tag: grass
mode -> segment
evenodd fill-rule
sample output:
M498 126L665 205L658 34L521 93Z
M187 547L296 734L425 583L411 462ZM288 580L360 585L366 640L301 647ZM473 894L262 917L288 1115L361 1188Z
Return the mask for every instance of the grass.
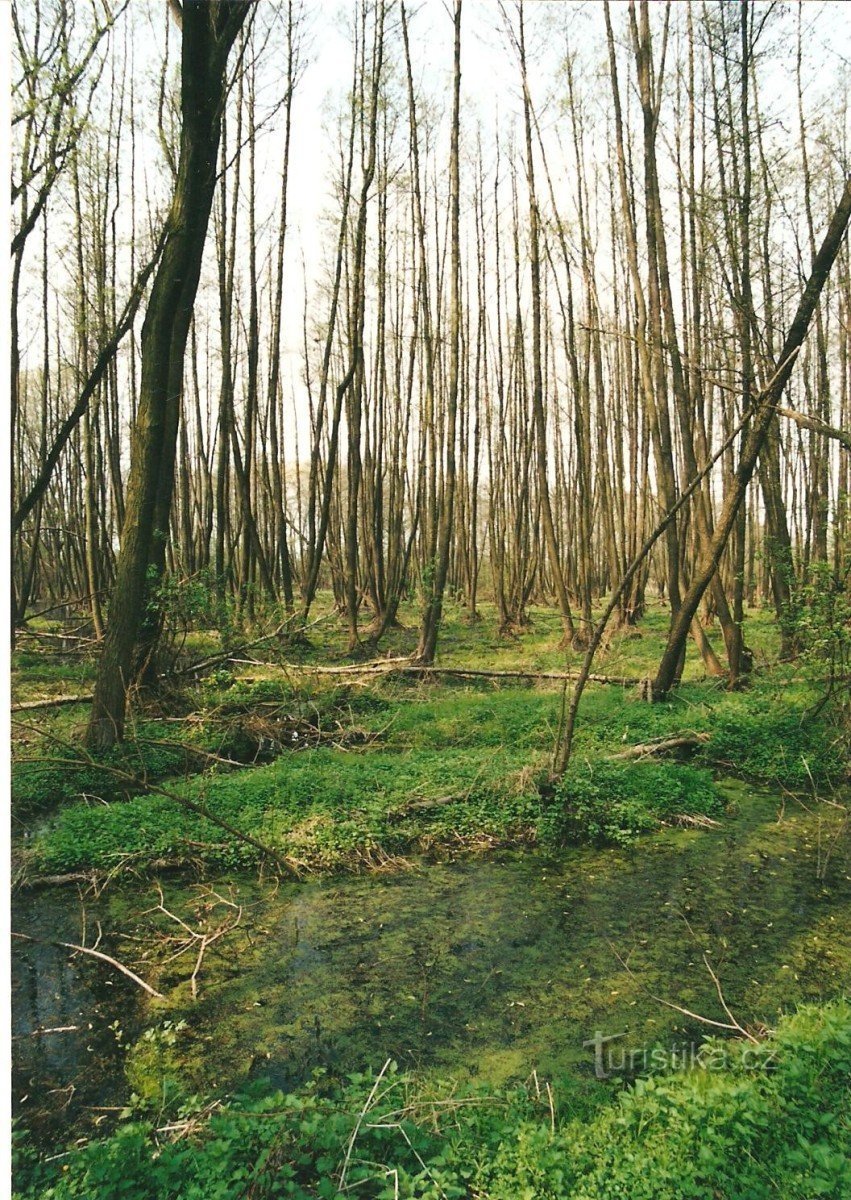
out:
M287 858L297 872L358 869L422 851L442 854L536 841L630 842L639 834L684 815L718 818L722 808L708 772L732 774L777 788L806 790L842 775L843 745L825 716L809 719L814 693L791 673L756 673L747 691L729 694L717 680L700 678L701 663L690 650L683 683L669 703L653 706L617 686L590 686L583 698L572 766L555 799L542 792L561 718L562 694L559 683L476 680L415 680L398 676L363 682L297 674L272 663L227 665L138 715L129 740L104 761L74 760L85 707L47 711L24 724L13 767L14 815L32 834L17 859L27 877L113 868L123 860L138 866L186 862L219 866L251 865L260 852L162 795L146 793L146 784L167 779L168 789L205 805L229 823ZM553 610L531 609L531 627L520 637L500 638L490 612L476 623L450 607L440 642L441 665L502 670L562 669L579 658L559 649L560 624ZM615 635L597 669L613 675L645 676L653 668L663 646L667 613L656 607L637 630ZM14 696L70 690L91 673L91 664L23 650L13 660ZM610 762L624 746L686 732L711 735L691 765ZM322 625L322 645L297 648L303 664L344 661L341 623L327 618ZM774 622L762 611L750 616L748 638L762 661L774 652ZM415 629L411 610L385 646L389 657L411 650ZM276 755L275 761L249 770L223 771L220 759L252 761ZM194 634L193 654L210 652L210 634Z

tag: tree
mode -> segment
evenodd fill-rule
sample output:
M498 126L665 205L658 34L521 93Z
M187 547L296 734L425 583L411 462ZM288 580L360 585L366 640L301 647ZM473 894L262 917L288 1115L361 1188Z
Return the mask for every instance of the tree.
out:
M461 28L462 0L455 0L454 17L453 96L450 156L450 292L449 367L445 443L445 473L442 494L438 505L436 555L427 565L428 571L425 582L426 598L415 659L422 664L432 664L435 654L449 567L456 488L456 433L460 364L461 306L459 136L460 128Z
M678 666L692 620L705 591L711 582L733 527L784 390L805 339L820 296L840 248L851 217L851 178L849 178L815 259L795 317L786 336L775 371L756 400L754 414L746 433L737 468L729 485L711 540L704 546L696 564L689 587L671 627L666 647L653 683L653 696L658 699L664 698L675 682Z
M142 331L140 393L133 433L124 522L106 633L97 675L87 740L90 748L104 750L123 737L127 691L132 681L136 645L149 597L149 567L161 570L169 524L185 350L199 278L216 178L215 170L226 89L226 67L230 50L253 5L252 0L235 0L231 3L188 0L181 6L174 3L182 31L180 155L161 261L153 284Z

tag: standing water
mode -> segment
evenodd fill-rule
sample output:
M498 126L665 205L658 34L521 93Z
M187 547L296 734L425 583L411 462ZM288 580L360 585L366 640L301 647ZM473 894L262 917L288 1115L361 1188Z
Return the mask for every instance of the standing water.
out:
M108 1120L134 1089L161 1088L164 1076L185 1093L219 1093L260 1077L284 1088L299 1084L318 1066L339 1073L378 1067L390 1056L405 1067L496 1082L512 1077L594 1074L594 1035L617 1036L614 1068L628 1061L639 1071L650 1048L691 1045L710 1030L660 1000L716 1020L725 1020L706 956L738 1021L770 1023L800 1000L834 997L851 986L851 844L836 808L786 801L728 784L731 810L721 827L709 830L665 830L628 850L573 849L552 858L533 851L447 864L415 863L408 872L277 885L248 877L227 877L197 886L168 878L157 884L114 885L95 902L55 888L17 894L12 928L41 940L14 943L14 1098L17 1111L39 1136L55 1145L61 1121L69 1132ZM101 947L157 987L166 998L155 1001L107 965L43 943L80 940L83 919L89 946L102 928ZM203 935L226 929L202 954L193 1000L190 982ZM168 1051L151 1051L164 1028Z

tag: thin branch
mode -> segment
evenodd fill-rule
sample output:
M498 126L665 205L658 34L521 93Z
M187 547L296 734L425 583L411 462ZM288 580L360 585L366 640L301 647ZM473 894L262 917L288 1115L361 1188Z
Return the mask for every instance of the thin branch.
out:
M27 934L11 931L11 937L39 944L55 946L92 957L108 964L130 979L151 996L158 999L166 998L129 968L111 956L92 948L68 942L37 938Z

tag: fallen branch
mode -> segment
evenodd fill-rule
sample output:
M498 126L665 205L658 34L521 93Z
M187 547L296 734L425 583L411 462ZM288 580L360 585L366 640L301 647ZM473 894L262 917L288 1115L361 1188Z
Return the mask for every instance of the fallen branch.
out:
M294 617L290 616L271 632L251 641L245 642L176 671L170 673L164 678L179 677L196 674L229 661L236 661L234 656L280 637L284 642L289 637L303 637L306 631L328 618L332 614L324 614L308 625L295 628L291 628Z
M60 886L72 883L85 883L91 885L96 883L96 873L73 872L64 874L37 876L29 879L25 877L14 880L14 887L27 888L33 888L45 886Z
M703 961L716 989L722 1007L730 1022L721 1022L702 1015L657 995L644 986L610 941L609 947L615 957L627 973L649 997L658 1003L702 1024L738 1033L754 1044L759 1044L759 1040L737 1021L731 1012L723 995L719 979L709 963L706 953L703 953Z
M243 643L226 651L221 652L176 671L170 672L166 678L180 677L196 674L227 662L235 655L274 639L282 635L286 627L287 621L276 627L271 633L265 634L255 640Z
M92 697L90 693L82 694L68 695L18 703L11 705L11 712L31 711L87 702L91 701Z
M19 636L20 640L28 638L38 642L48 641L71 642L88 645L97 645L98 638L77 632L64 630L46 631L38 631L30 629L22 629Z
M721 822L707 816L700 814L681 813L674 816L669 824L687 828L712 829L721 828ZM663 822L663 824L668 824L668 822Z
M31 632L25 628L27 622L34 620L63 608L71 610L84 604L88 604L94 599L106 595L106 589L102 589L80 597L59 601L25 616L24 620L25 624L24 628L26 632Z
M197 1001L198 991L198 977L207 948L227 933L231 932L240 924L243 913L242 906L225 899L211 889L209 895L215 898L215 902L236 909L237 917L229 924L224 924L213 932L195 931L181 918L165 907L162 887L158 884L159 903L146 912L159 911L185 931L186 937L176 939L180 947L165 961L170 962L179 957L192 947L197 946L198 950L195 965L190 979L192 999Z
M419 677L439 677L505 679L534 679L563 681L579 678L579 672L528 670L497 670L426 666L414 665L407 658L380 659L369 663L340 666L312 666L286 663L285 668L288 673L338 676L343 675L407 675ZM626 688L637 686L639 682L638 678L610 676L596 674L588 676L589 681ZM261 664L271 666L278 664Z
M146 982L134 972L116 959L100 951L77 944L36 938L32 936L12 931L11 937L39 944L50 945L70 950L75 953L80 953L95 958L108 964L133 981L147 993L156 999L164 999L163 995Z
M684 748L695 748L710 741L711 734L692 732L685 734L667 738L655 739L647 742L634 745L613 756L617 759L640 759L656 755L661 755Z
M181 870L189 866L201 868L202 862L198 857L176 855L145 858L143 854L135 853L122 855L118 864L107 870L92 870L88 872L71 872L64 874L26 876L24 867L12 882L15 889L27 890L72 884L87 884L95 897L99 896L112 880L123 872L132 871L138 873L137 868L149 872L168 872ZM183 844L189 847L211 848L212 844L197 843L185 838Z
M349 1140L340 1170L338 1187L340 1191L344 1191L346 1186L346 1177L353 1149L361 1126L366 1115L372 1106L381 1083L388 1069L391 1065L392 1059L388 1058L375 1080L367 1099L358 1117Z
M25 1037L35 1037L50 1034L54 1034L79 1031L80 1027L76 1025L69 1025L65 1026L59 1026L47 1028L39 1027L30 1031L26 1034L13 1035L12 1040L20 1040Z

